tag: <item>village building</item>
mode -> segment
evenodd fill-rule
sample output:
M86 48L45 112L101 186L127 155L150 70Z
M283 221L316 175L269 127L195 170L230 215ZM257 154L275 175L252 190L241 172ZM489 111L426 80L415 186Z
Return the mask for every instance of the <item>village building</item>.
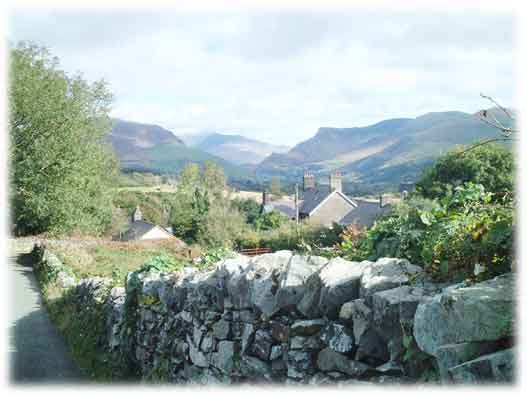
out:
M310 222L329 227L336 223L343 226L353 225L359 228L370 227L378 217L386 213L391 208L391 204L386 203L380 195L380 200L360 198L350 198L343 192L342 183L342 173L334 172L329 175L329 185L317 185L314 173L306 171L303 176L303 186L298 197L298 216L301 221L308 218ZM296 218L296 203L294 198L284 197L274 200L270 200L267 192L263 192L262 213L276 211L292 219Z
M129 228L118 238L122 241L149 240L171 239L175 238L169 230L147 221L143 220L141 211L139 206L137 206L132 215L132 220Z

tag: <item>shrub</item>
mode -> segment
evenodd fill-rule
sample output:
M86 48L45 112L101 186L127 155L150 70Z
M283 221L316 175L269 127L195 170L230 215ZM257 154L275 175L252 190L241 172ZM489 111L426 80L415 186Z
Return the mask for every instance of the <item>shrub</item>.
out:
M513 191L514 170L513 155L509 148L498 144L486 144L459 154L464 148L456 149L439 158L433 166L426 171L416 185L416 189L423 197L432 198L442 198L455 187L468 182L483 185L486 191L491 192Z

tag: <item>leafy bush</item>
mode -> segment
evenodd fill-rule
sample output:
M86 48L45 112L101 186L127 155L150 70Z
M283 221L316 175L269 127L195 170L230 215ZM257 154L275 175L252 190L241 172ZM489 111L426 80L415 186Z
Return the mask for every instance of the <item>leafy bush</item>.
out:
M341 248L343 255L352 260L375 259L385 256L405 258L416 264L423 266L438 279L458 280L468 277L476 279L484 279L510 270L513 238L513 205L511 199L504 201L485 189L481 184L466 183L460 186L437 202L414 199L402 204L388 216L381 219L368 231L362 234L344 233Z
M514 171L513 154L509 148L498 144L487 144L469 150L460 154L465 148L456 149L439 158L434 165L426 171L416 185L417 192L426 198L442 198L455 187L470 182L483 185L486 191L491 192L513 191Z

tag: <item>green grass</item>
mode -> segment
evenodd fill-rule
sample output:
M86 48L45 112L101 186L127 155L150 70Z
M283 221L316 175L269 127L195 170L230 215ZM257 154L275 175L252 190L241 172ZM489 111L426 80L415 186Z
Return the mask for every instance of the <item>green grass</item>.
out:
M171 257L190 264L190 258L191 254L198 254L195 250L170 241L153 241L149 242L123 243L102 243L95 245L83 247L72 244L65 246L51 246L49 247L59 258L66 266L70 267L77 278L85 278L98 276L102 277L111 278L118 284L123 284L126 276L129 272L134 271L141 267L144 263L159 255Z

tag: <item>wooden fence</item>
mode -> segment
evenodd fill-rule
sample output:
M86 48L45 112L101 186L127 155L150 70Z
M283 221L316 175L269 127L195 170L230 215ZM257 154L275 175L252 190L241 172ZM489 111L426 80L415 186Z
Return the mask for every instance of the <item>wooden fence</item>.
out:
M255 256L272 252L271 248L265 247L261 247L263 248L258 248L242 249L238 252L241 254L248 256Z

